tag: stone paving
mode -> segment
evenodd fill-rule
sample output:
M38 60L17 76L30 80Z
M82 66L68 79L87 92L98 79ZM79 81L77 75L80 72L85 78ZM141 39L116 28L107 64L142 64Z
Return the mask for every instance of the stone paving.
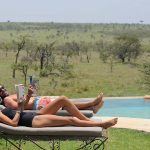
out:
M147 132L150 132L150 119L133 118L124 117L118 117L118 123L113 127L116 128L125 128L134 129ZM105 121L106 120L113 118L114 117L97 117L100 118ZM98 118L94 116L93 118L95 119Z

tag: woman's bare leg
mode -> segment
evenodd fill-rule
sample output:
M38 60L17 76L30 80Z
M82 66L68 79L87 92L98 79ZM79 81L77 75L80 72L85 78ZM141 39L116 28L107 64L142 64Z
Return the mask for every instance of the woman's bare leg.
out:
M78 109L68 98L64 96L62 96L58 97L58 98L47 105L45 106L47 107L42 108L39 112L39 114L50 114L55 115L58 110L63 107L64 108L73 116L79 118L81 120L90 120L90 119L83 115Z
M95 126L102 127L106 129L110 127L115 125L117 123L118 119L119 118L114 118L106 121L100 122L91 120L85 121L87 120L79 120L79 119L74 117L73 119L72 117L72 122L73 122L75 126L86 126L90 127L91 126Z
M85 120L81 120L77 118L73 117L65 117L53 115L37 115L39 116L35 116L32 122L32 126L35 127L43 127L60 126L71 125L75 126L88 127L93 127L97 126L99 127L108 128L116 124L117 122L117 118L112 119L104 122L100 122L88 120L89 121Z
M72 102L75 104L78 109L83 110L91 110L95 113L96 113L98 109L102 106L103 102L102 97L103 99L103 94L101 94L94 99L94 100L86 102Z

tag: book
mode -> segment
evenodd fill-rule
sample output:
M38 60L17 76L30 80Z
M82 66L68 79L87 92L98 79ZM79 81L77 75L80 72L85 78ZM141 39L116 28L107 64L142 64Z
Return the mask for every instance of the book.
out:
M39 80L32 76L29 76L29 80L30 84L33 88L33 92L32 96L35 97L37 94L37 92Z
M15 85L15 87L17 96L17 100L19 104L20 103L24 101L25 88L23 84L19 84Z

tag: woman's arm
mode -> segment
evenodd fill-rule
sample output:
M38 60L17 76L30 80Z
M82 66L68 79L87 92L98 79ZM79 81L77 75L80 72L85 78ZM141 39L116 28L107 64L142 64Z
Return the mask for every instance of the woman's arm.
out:
M26 104L27 105L29 101L32 96L33 92L33 87L31 85L28 90L28 92L25 98L24 105L25 109L26 108Z
M6 116L0 111L0 121L5 124L16 127L18 124L20 117L20 112L16 112L16 113L13 119L12 120Z

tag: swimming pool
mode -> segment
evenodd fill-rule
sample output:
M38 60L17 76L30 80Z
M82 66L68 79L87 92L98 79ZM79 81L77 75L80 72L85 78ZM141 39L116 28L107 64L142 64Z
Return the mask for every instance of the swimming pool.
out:
M142 98L109 98L111 99L104 98L104 104L102 108L98 111L96 115L104 116L108 116L123 117L140 118L145 118L150 119L150 100L145 100Z

